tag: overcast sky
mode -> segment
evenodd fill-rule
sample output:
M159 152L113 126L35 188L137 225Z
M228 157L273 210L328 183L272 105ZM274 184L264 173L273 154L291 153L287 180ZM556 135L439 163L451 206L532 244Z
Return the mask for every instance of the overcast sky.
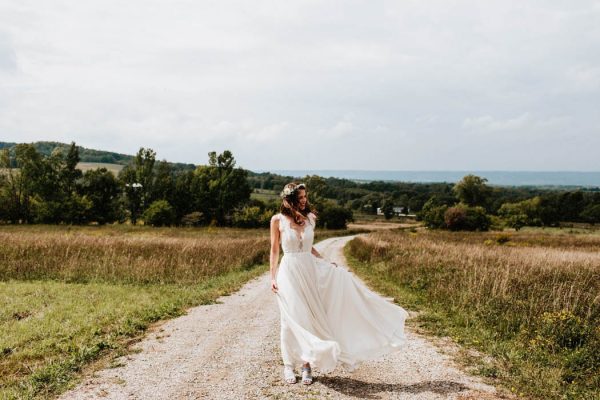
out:
M281 1L160 1L142 0L60 1L0 0L0 141L28 142L42 140L75 141L82 146L133 154L142 146L156 149L159 159L206 164L208 151L231 150L241 167L256 169L514 170L600 170L600 1L492 1L407 0L385 1Z

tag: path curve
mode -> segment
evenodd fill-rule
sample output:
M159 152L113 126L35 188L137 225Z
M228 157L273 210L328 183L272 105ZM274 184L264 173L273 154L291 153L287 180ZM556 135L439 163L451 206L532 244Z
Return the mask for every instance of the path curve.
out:
M186 315L156 324L149 329L145 338L135 346L139 352L120 357L116 362L120 367L98 371L74 389L61 396L62 400L85 399L283 399L444 399L497 399L494 388L463 372L428 339L407 329L408 342L403 351L363 364L351 374L341 369L327 375L315 374L315 383L310 386L285 384L282 380L282 364L279 349L279 313L275 297L271 294L269 272L247 283L235 294L221 297L217 304L189 308ZM325 239L315 245L325 258L345 266L342 248L353 236Z

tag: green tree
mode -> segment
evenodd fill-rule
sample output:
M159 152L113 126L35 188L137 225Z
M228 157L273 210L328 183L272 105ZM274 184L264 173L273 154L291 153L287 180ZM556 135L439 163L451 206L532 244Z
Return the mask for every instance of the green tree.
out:
M537 196L533 198L514 203L505 203L499 208L498 215L502 217L507 225L518 230L525 226L539 226L543 225L543 208L542 199Z
M184 216L194 212L199 212L195 202L192 190L192 184L194 180L194 171L182 171L172 176L172 185L170 190L171 192L167 199L174 209L177 224L182 223L186 225L182 219ZM199 213L203 216L193 225L197 225L204 218L202 213ZM190 224L188 220L186 224Z
M600 223L600 204L590 204L581 212L580 216L583 220L592 224L599 223Z
M382 211L386 220L387 220L391 219L394 215L394 206L392 201L389 197L383 201L382 206Z
M144 210L148 207L152 200L154 177L154 169L156 158L156 152L149 148L147 149L142 147L136 155L134 162L136 182L141 185L141 206Z
M238 206L248 201L252 190L247 181L247 171L240 168L235 168L235 159L230 151L226 150L221 154L214 152L209 152L209 164L205 166L199 166L194 173L191 189L194 199L196 210L202 212L209 222L213 220L220 225L227 225L231 220L231 215Z
M44 176L44 168L41 156L31 144L17 144L14 148L14 156L11 155L8 149L3 149L0 158L1 168L3 168L5 176L4 185L2 189L2 198L5 203L4 207L4 213L7 221L15 223L23 222L24 223L31 222L33 218L31 201L34 195L41 185L42 180Z
M128 212L132 224L136 224L139 217L149 205L151 201L153 193L154 167L156 157L156 153L151 149L146 149L142 147L135 156L133 164L127 166L120 172L119 176L125 195L125 205Z
M582 190L572 192L565 192L559 195L558 204L559 208L559 212L561 221L577 221L580 219L580 215L583 211L585 207L585 202Z
M420 212L416 213L419 220L422 220L427 227L435 229L446 228L445 213L448 208L447 204L442 204L440 200L436 196L432 196L423 206Z
M88 220L97 222L101 224L111 223L121 219L122 215L121 208L121 204L119 200L121 189L118 181L113 174L105 168L89 170L84 173L80 189L81 194L91 201L91 206L89 210Z
M352 211L336 204L328 199L320 203L320 207L318 211L317 225L327 229L346 229L348 221L353 221L353 215Z
M491 194L491 188L486 185L487 179L474 175L466 175L462 180L455 184L452 190L459 201L470 206L486 206L488 200Z
M135 171L131 166L126 166L120 173L119 178L122 184L123 190L125 194L125 207L128 213L131 223L135 225L140 216L143 211L142 204L142 185L137 180L137 176Z
M75 143L76 142L72 142L66 155L64 159L64 163L60 169L60 174L62 182L63 187L66 193L73 193L76 189L76 181L82 177L82 171L76 167L80 161L79 150Z
M169 226L174 223L175 215L174 211L170 204L165 200L157 200L150 205L145 211L143 215L145 224L153 226Z
M52 223L58 223L62 222L78 224L86 222L91 205L91 201L78 193L78 184L83 174L77 167L80 160L78 147L73 141L68 149L56 146L49 156L42 159L42 164L44 172L44 176L37 190L39 196L36 208L37 212L35 218L37 222Z
M528 216L525 211L521 204L517 203L504 203L500 208L497 214L504 219L505 224L509 227L513 228L518 231L523 227L527 225L528 221Z
M309 176L307 175L301 182L305 184L310 195L310 202L317 204L323 201L327 196L329 189L326 181L322 177L315 175Z
M171 166L165 159L157 164L152 187L152 194L151 196L152 200L157 200L164 199L171 203L174 195L175 183Z

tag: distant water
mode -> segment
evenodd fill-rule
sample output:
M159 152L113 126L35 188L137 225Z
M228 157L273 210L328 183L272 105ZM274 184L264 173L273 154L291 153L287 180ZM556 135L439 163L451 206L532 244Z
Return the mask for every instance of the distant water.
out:
M466 175L471 174L487 178L490 185L509 186L573 186L600 187L600 171L476 171L380 171L358 170L271 170L270 172L286 176L303 177L307 175L318 175L324 177L333 177L364 181L372 181L377 180L411 182L456 182Z

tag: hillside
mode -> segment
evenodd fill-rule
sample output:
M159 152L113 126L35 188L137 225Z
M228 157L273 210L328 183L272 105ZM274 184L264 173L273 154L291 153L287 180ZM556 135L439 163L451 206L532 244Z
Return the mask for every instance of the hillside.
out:
M127 165L133 161L134 156L125 154L107 151L91 149L80 146L78 146L81 163L117 164L113 169L118 170L122 169L122 167L117 167ZM70 144L48 141L40 141L32 143L38 152L45 155L50 155L54 150L58 148L64 151L68 150ZM192 170L196 168L195 164L177 163L170 163L174 170ZM0 142L0 149L7 148L11 149L18 143L4 142Z

